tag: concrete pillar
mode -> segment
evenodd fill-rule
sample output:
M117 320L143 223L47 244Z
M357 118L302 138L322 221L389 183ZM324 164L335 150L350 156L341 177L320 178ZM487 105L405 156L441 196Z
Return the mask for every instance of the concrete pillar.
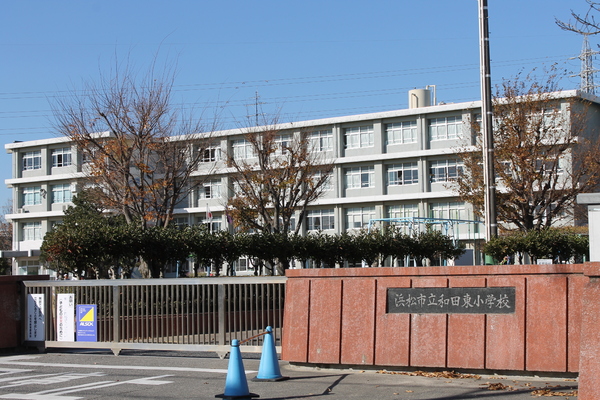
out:
M581 194L577 196L577 204L588 205L588 221L590 249L590 261L600 261L600 243L600 193L587 193L585 194Z

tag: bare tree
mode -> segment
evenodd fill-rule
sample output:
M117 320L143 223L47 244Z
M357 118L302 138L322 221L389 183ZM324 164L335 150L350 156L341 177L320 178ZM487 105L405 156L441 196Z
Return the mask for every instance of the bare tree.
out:
M559 218L574 213L576 195L594 190L600 181L600 169L597 161L600 157L600 147L597 128L587 124L590 104L579 98L574 98L561 105L556 93L557 87L555 75L551 75L542 83L529 76L505 81L497 90L493 107L494 113L495 169L498 183L497 200L498 221L504 224L505 229L518 229L524 231L538 230L553 225ZM454 187L463 200L472 204L480 215L483 208L483 174L481 161L482 147L478 136L475 146L465 147L460 155L464 164L464 172L455 183ZM479 135L479 124L474 120L473 131Z
M308 131L302 131L292 134L284 131L276 120L262 127L248 128L244 136L247 153L242 155L235 149L228 161L236 172L232 175L233 195L228 202L228 213L240 230L253 230L265 232L286 234L290 232L298 233L305 217L307 207L322 196L333 168L332 163L324 159L319 152L312 151ZM295 227L292 227L293 217L299 210L299 218Z
M584 14L579 14L572 10L571 11L572 20L566 21L555 19L556 24L563 30L570 31L581 34L590 35L594 35L600 33L600 23L596 21L594 14L600 12L600 3L590 0L586 0L589 6L588 11Z
M174 209L200 181L196 179L193 184L190 177L202 160L203 152L210 135L202 132L212 132L215 125L207 127L182 111L173 107L171 99L174 75L168 72L158 76L154 72L154 65L146 76L140 79L127 67L122 73L118 67L111 77L101 77L99 84L91 84L80 95L76 94L66 100L59 100L54 109L57 122L56 127L59 133L72 139L83 156L85 171L91 184L102 188L103 202L107 208L117 210L124 215L128 223L139 223L143 228L148 225L167 226L172 218Z

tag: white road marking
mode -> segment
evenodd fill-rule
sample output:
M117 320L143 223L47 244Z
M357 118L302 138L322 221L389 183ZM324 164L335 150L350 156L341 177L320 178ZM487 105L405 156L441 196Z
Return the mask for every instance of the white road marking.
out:
M94 372L90 373L66 373L46 374L19 376L12 376L14 377L0 379L0 381L10 382L8 385L0 386L0 389L28 385L48 385L68 382L72 380L93 377L105 376L106 374L99 372Z
M136 370L159 371L188 372L192 372L227 373L227 369L195 368L190 367L142 366L118 365L85 364L72 364L50 363L40 362L20 361L22 359L12 358L0 358L0 365L10 365L15 366L19 365L26 366L47 367L70 368L103 369L108 369L115 370L119 369L124 370ZM256 373L258 371L248 370L246 374Z
M17 373L30 372L34 370L16 369L8 369L0 368L0 376L8 375Z
M134 379L127 381L120 381L116 382L112 381L104 381L58 389L53 389L27 394L14 393L0 396L1 399L35 400L75 400L82 399L82 397L62 396L64 394L79 392L87 390L105 388L107 387L127 384L148 385L159 385L171 383L173 381L157 380L154 379L167 377L173 375L162 375L160 376Z

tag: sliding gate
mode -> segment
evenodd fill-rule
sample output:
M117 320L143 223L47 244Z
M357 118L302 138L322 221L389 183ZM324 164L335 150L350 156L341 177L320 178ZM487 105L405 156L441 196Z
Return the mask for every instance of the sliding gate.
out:
M275 343L280 344L283 316L286 277L224 277L222 278L142 279L115 280L25 281L25 334L31 333L31 306L38 307L38 315L41 319L39 328L41 335L25 341L26 345L49 348L108 348L117 354L123 349L172 350L215 351L221 355L228 353L232 339L249 340L240 347L243 352L261 352L263 336L253 337L264 331L267 326L273 327ZM96 305L97 341L78 341L66 339L58 329L63 329L59 324L57 294L73 294L75 305Z

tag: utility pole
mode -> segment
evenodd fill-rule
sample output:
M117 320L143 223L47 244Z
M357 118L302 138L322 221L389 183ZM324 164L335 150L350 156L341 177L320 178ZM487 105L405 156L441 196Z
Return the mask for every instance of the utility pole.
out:
M486 242L497 236L496 188L495 183L494 157L493 118L492 108L491 77L489 43L488 10L488 4L487 0L478 0L479 12L480 65L481 79L482 121L483 155L484 189L485 224L486 228Z

